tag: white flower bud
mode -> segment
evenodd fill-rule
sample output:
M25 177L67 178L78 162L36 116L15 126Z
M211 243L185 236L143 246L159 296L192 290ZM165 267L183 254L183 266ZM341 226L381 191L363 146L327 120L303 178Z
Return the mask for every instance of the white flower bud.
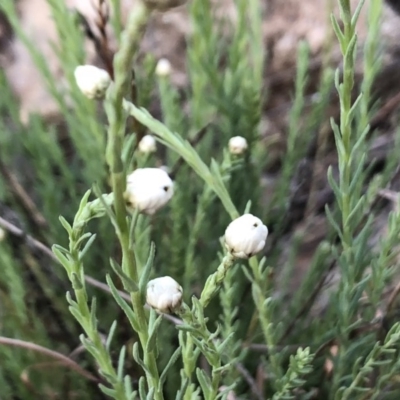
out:
M171 64L169 60L165 58L161 58L158 62L156 66L155 72L157 76L162 77L166 77L170 75L171 74L172 68Z
M156 141L152 135L145 135L140 141L138 145L138 148L141 153L143 153L147 154L152 153L156 151Z
M230 223L225 232L225 246L232 254L234 256L238 258L248 258L259 252L264 248L268 233L267 227L263 224L261 220L251 214L245 214Z
M111 80L110 76L106 70L90 65L83 65L76 68L74 73L76 82L79 88L84 95L90 99L100 99L104 98L105 93L107 89L110 84Z
M159 168L141 168L137 169L127 177L127 187L125 196L128 202L132 207L136 208L142 212L152 215L159 209L165 205L173 196L173 183L172 181L166 172Z
M171 313L179 309L181 305L182 301L182 288L172 277L167 276L154 279L148 282L147 287L146 300L149 306L163 313Z
M231 154L236 154L236 155L244 153L247 149L248 147L247 140L243 137L239 136L235 136L230 139L228 144L229 150Z

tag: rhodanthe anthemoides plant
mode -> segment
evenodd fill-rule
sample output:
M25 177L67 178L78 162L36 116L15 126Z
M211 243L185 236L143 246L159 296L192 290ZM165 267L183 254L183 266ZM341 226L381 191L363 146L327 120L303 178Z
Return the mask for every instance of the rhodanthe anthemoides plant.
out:
M175 313L182 317L183 323L177 327L183 330L187 340L204 355L212 370L210 378L203 369L196 368L196 373L204 398L212 400L232 388L222 389L222 373L233 367L232 360L224 360L224 349L232 338L220 338L218 330L212 334L207 326L204 310L220 290L225 277L237 258L246 259L258 253L264 248L268 230L259 219L249 213L237 218L227 227L225 234L225 244L227 251L216 271L209 276L199 298L192 297L193 308L183 303L183 290L173 277L165 276L149 280L154 260L154 245L149 249L150 255L145 266L140 266L136 254L135 231L139 212L151 216L167 204L174 195L174 184L166 172L159 168L138 168L126 176L126 169L123 164L123 139L127 116L122 109L143 114L141 122L154 132L154 136L146 135L140 140L138 147L141 152L150 153L155 150L155 138L172 149L187 162L222 200L232 217L238 215L218 170L219 166L214 163L211 170L204 164L189 143L183 141L179 136L149 117L124 98L130 75L124 67L130 64L134 53L131 43L137 43L141 33L140 26L145 23L151 10L145 4L133 12L114 62L114 81L110 84L109 76L106 72L91 66L76 67L75 74L77 85L84 95L91 99L101 99L109 85L105 103L109 127L107 153L113 192L106 196L99 193L99 198L89 203L86 195L72 225L62 221L70 236L70 250L57 246L53 249L66 269L73 285L75 296L68 295L70 310L81 325L85 333L81 340L86 348L95 358L104 377L108 384L100 386L105 393L117 399L134 398L136 392L130 377L123 374L126 349L122 348L117 370L113 365L109 350L102 342L97 331L97 312L95 299L90 300L85 288L84 265L84 255L95 240L95 235L84 232L90 219L105 215L110 218L120 243L122 254L122 261L111 260L111 266L121 280L124 288L131 296L132 306L125 302L116 289L113 279L108 275L107 281L113 296L128 318L139 339L133 349L133 357L142 367L146 378L141 378L138 390L140 398L163 399L163 385L170 362L162 372L157 364L158 348L157 339L161 316L157 318L152 310L149 314L145 307L146 303L159 313ZM240 154L247 149L246 139L239 137L230 140L229 148L233 154ZM193 391L192 377L189 373L180 390L180 395L188 397ZM160 76L168 76L169 65L161 59L155 72ZM181 352L185 358L179 346L171 362L175 362ZM158 124L158 129L150 128L153 123ZM184 365L191 361L182 359Z
M327 34L321 64L306 42L299 42L296 71L268 76L262 0L234 0L232 19L211 0L136 0L125 14L121 0L94 1L95 21L67 8L63 1L46 0L60 41L52 43L64 79L53 78L49 62L24 30L14 0L0 0L0 8L35 63L64 120L55 126L35 115L20 122L19 109L0 70L0 175L6 179L0 182L0 398L65 398L135 400L282 400L289 399L372 400L400 398L400 326L398 322L400 213L399 195L389 188L396 185L400 130L394 136L394 146L384 163L371 160L375 139L380 133L370 124L381 101L375 101L375 80L383 60L380 36L383 1L336 0L338 14L332 7L332 35ZM163 14L179 5L187 11L189 28L185 39L184 62L167 53L143 54L144 43L157 37L152 30L158 17L167 25L180 13ZM278 80L279 91L288 75L292 84L287 114L274 120L283 111L266 102ZM363 50L357 37L360 16L369 20ZM343 57L332 69L334 33ZM84 34L96 50L96 61L90 60ZM391 213L382 204L382 199L390 199ZM23 185L10 172L14 165ZM176 71L181 64L186 66L185 74ZM43 354L56 360L43 362Z

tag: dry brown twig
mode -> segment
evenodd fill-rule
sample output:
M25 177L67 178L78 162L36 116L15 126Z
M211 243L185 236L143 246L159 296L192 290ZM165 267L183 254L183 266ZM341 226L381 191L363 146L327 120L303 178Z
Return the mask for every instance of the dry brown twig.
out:
M94 8L97 12L97 17L95 21L96 26L99 31L98 43L96 47L98 54L101 58L105 65L107 70L113 80L114 75L113 62L113 55L109 45L109 41L106 28L109 20L110 15L108 3L103 0L92 0L92 4Z
M29 219L40 229L47 228L48 224L45 218L40 212L31 198L24 188L19 182L15 175L6 167L2 160L0 160L0 172L4 179L7 183L10 189L14 196L18 201L27 213Z
M39 345L29 342L17 339L9 338L0 335L0 344L5 345L19 347L31 350L48 356L53 358L57 360L62 364L70 368L82 376L91 381L100 382L100 380L90 373L84 369L78 364L74 361L68 357L62 354Z

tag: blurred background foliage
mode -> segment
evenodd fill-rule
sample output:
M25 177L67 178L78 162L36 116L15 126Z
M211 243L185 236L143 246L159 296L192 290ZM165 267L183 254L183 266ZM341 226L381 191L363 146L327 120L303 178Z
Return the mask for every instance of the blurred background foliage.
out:
M347 93L354 100L363 91L351 125L353 134L351 146L358 145L349 170L354 183L347 194L354 198L351 226L352 259L343 262L342 214L334 188L344 166L339 164L329 117L340 123L340 108L334 81L334 68L342 80L342 65L333 63L336 37L327 34L318 72L313 71L313 56L306 41L298 43L296 68L286 88L292 99L284 117L275 117L283 127L281 137L263 135L266 109L270 96L276 95L264 72L273 55L267 53L262 38L264 6L255 0L234 0L236 17L234 22L207 0L192 0L186 5L191 32L186 38L185 60L188 86L178 89L170 78L155 75L157 60L150 54L139 53L134 62L133 103L148 109L168 127L189 141L207 164L216 159L234 204L242 213L250 199L252 213L259 216L271 231L265 253L267 260L257 282L238 264L225 279L223 289L208 311L210 327L221 324L221 339L234 332L235 341L227 351L227 358L236 359L234 368L224 375L225 386L236 382L235 398L313 399L338 398L365 399L399 398L399 344L398 311L398 243L400 230L397 194L399 141L396 96L382 92L381 81L392 66L383 63L387 50L380 38L383 1L367 1L364 9L370 25L365 40L356 47L355 89ZM0 399L75 399L106 398L89 378L40 352L5 342L4 338L13 338L67 355L95 376L97 367L79 345L80 328L69 313L64 293L71 288L61 267L34 239L49 247L54 243L67 244L59 214L71 222L84 192L96 183L104 193L109 191L108 173L105 161L106 121L101 105L85 99L76 86L73 75L75 67L85 62L84 36L91 37L102 67L108 67L113 55L99 52L105 31L91 32L82 16L59 1L47 0L60 39L52 45L63 69L61 82L49 69L47 60L24 30L14 0L2 0L0 8L15 36L25 45L57 106L60 118L55 121L33 114L21 120L20 106L4 72L0 71L0 219L5 235L0 244L0 373ZM171 275L183 286L186 301L200 293L206 279L218 266L219 239L230 219L213 193L177 155L160 145L156 154L145 156L136 150L135 143L148 131L141 125L130 119L126 147L132 168L166 165L177 186L170 205L152 217L139 216L136 240L139 258L145 262L151 240L157 245L154 275ZM104 283L111 256L118 258L119 252L111 223L102 219L91 222L89 229L98 236L86 258L86 274ZM93 286L90 293L96 296L100 330L106 333L114 320L118 320L117 342L131 347L136 340L124 316L106 291ZM177 333L173 322L165 320L161 332L162 350L159 361L163 368L177 346ZM245 136L250 148L243 157L232 157L226 148L230 136ZM166 398L174 399L179 386L179 365L174 366L166 385ZM116 39L121 29L117 1L111 1L111 25ZM126 371L137 381L142 373L131 357L127 357ZM332 165L330 182L326 179L328 166ZM365 136L361 135L369 122L371 129Z

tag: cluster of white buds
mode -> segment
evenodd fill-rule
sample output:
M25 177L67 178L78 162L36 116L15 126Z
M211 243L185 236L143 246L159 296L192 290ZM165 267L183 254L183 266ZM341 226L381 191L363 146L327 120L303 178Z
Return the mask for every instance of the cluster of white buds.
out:
M141 153L147 154L154 153L156 150L156 142L155 138L151 135L146 135L144 136L143 136L138 145L138 148Z
M172 313L176 311L180 308L182 301L182 288L172 277L167 276L154 279L148 282L147 286L146 299L148 305L160 312L165 313Z
M140 168L137 169L127 177L127 185L125 197L130 206L137 209L142 212L151 215L166 204L173 197L173 182L165 171L159 168Z
M165 58L160 58L156 66L155 73L155 74L160 77L166 77L170 75L172 70L172 68L171 64L169 60Z
M259 252L264 248L268 234L268 228L264 225L260 219L250 214L245 214L230 223L225 232L225 245L228 251L236 258L248 258Z
M104 98L107 89L111 82L111 78L107 71L92 65L83 65L76 67L74 73L75 79L78 87L85 96L90 99L100 99Z
M247 149L248 147L247 140L243 137L239 136L235 136L230 139L228 144L229 150L231 154L239 155L244 153Z

